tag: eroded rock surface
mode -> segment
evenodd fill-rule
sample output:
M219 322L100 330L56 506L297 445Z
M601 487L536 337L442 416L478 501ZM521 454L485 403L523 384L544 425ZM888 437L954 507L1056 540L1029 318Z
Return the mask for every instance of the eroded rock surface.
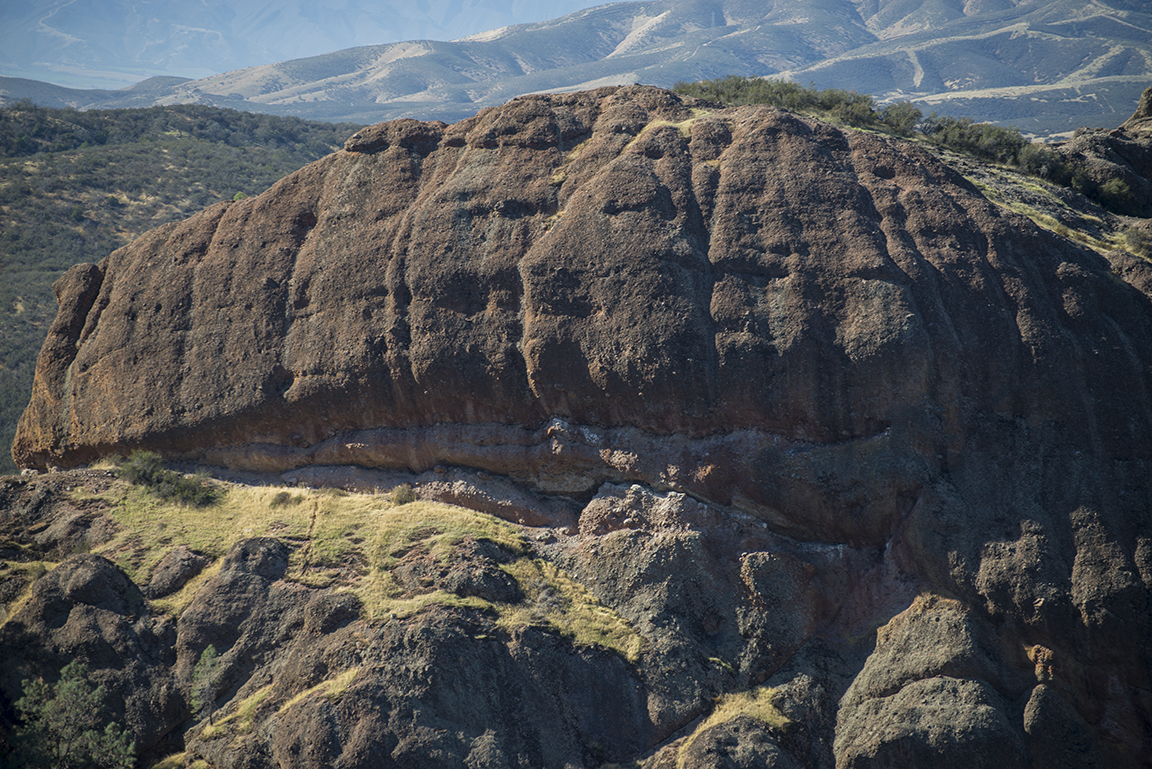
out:
M1012 440L1047 445L1050 470L1068 477L1066 447L1108 452L1098 437L1129 429L1132 412L1147 413L1147 397L1117 404L1108 384L1143 375L1147 298L1110 280L1107 261L1001 213L952 172L912 146L762 108L710 111L653 88L627 88L517 100L454 126L401 121L368 129L346 149L309 166L257 198L216 206L185 222L156 230L97 265L77 266L59 284L61 307L13 453L21 466L70 465L138 446L229 467L281 472L311 464L423 470L446 463L490 470L547 491L587 495L605 481L642 481L745 509L810 538L883 542L932 479L957 472L989 430L1019 433ZM1148 442L1143 421L1127 444Z
M644 766L1143 766L1152 749L1151 475L1152 267L1132 254L1099 255L995 207L965 180L914 146L764 108L719 109L646 87L520 98L453 126L403 121L375 126L257 198L219 205L68 273L56 286L61 305L13 451L21 466L70 466L140 447L231 473L305 485L386 488L409 482L417 495L497 514L530 534L531 555L560 569L644 639L635 658L573 641L530 622L512 629L461 600L520 606L536 588L512 580L494 543L473 539L446 560L413 549L392 572L404 589L456 596L409 616L365 617L341 586L314 584L284 570L297 541L269 536L241 541L205 580L175 626L146 608L136 620L46 585L0 629L0 647L56 631L41 616L106 617L101 632L176 634L167 656L150 662L160 691L175 692L165 727L140 723L154 744L175 740L214 766L588 766L635 761ZM190 718L190 675L208 643L221 651L220 729ZM77 523L103 520L12 492L14 517L40 520L61 554L78 547ZM178 552L150 576L149 596L172 590L197 568ZM772 701L768 720L730 698L742 694Z

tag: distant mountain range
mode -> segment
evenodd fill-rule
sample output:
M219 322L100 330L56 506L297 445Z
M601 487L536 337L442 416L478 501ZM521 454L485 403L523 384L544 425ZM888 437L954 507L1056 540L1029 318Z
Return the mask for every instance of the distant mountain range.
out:
M881 100L910 99L931 110L1011 124L1038 135L1058 134L1082 125L1115 126L1132 112L1142 90L1152 82L1152 15L1143 0L699 0L648 0L591 7L550 21L506 27L449 42L425 40L356 47L327 54L240 69L192 80L153 79L119 91L79 91L12 79L0 79L0 93L10 99L29 97L45 105L88 107L134 106L191 102L326 120L373 122L405 116L453 121L526 92L576 90L600 85L639 82L661 85L733 74L781 76L824 88L837 87L871 93Z
M230 70L322 54L351 47L417 39L451 40L481 31L514 24L546 20L598 4L598 0L550 0L546 4L527 0L423 0L414 3L397 0L134 0L23 0L0 4L0 74L46 81L59 85L86 88L120 88L152 76L204 77Z

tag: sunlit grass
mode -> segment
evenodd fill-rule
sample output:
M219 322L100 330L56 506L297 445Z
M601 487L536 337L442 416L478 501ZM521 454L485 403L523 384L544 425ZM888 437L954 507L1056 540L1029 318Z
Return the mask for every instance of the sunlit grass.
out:
M786 731L793 723L771 703L776 690L769 687L760 687L750 690L722 695L717 701L712 713L694 729L681 745L678 752L677 768L681 768L685 765L688 751L698 736L711 728L728 722L742 716L754 719L763 723L774 731Z
M14 561L0 562L0 574L10 579L19 579L24 585L23 589L9 602L0 606L0 629L6 624L9 618L15 615L28 600L31 594L32 583L37 579L56 567L57 563L42 560L20 562Z
M270 683L258 690L236 705L232 711L222 717L216 718L202 729L201 736L206 739L212 739L225 735L242 736L251 732L256 714L261 705L271 692L273 687Z
M360 669L354 667L344 671L335 676L299 693L284 703L280 708L277 715L283 715L286 711L306 698L311 696L324 697L330 700L337 700L351 684Z
M235 542L248 537L274 536L300 545L292 555L290 569L298 577L311 570L323 571L347 566L361 559L366 527L372 526L374 516L390 504L383 495L369 494L336 495L313 490L289 490L281 487L225 486L219 502L205 507L186 507L159 500L140 487L119 484L105 496L114 503L108 514L120 527L115 537L94 550L117 563L138 584L144 583L161 558L179 544L214 560L222 557ZM292 505L276 501L284 492L300 499Z
M200 508L159 500L144 489L121 482L100 496L114 504L108 514L119 528L115 536L95 550L118 564L138 584L145 584L161 558L180 544L209 558L212 563L177 592L151 602L154 610L178 617L220 568L222 558L237 541L252 537L276 537L292 546L286 579L317 587L333 587L352 592L360 599L362 617L370 622L408 617L436 606L487 612L504 631L531 624L571 640L576 645L605 647L634 662L642 652L645 641L617 614L597 601L591 593L549 562L531 558L531 548L520 527L492 516L460 507L425 501L395 502L413 498L409 489L371 493L221 484L219 502ZM493 543L509 554L510 562L499 566L519 584L524 599L514 603L493 602L474 596L462 596L433 587L423 591L401 584L392 571L410 553L445 564L465 538Z
M498 626L508 629L533 624L542 625L582 646L599 646L613 650L629 661L637 661L644 647L644 639L616 612L600 603L586 588L549 562L537 559L520 559L503 567L505 571L515 578L526 596L526 600L516 605L505 605L499 608Z
M389 510L380 511L375 520L377 538L374 544L373 566L382 569L390 569L418 543L427 548L432 556L442 560L466 537L493 542L514 555L523 555L528 551L527 541L518 528L493 516L458 507L428 502L414 502Z
M152 764L150 769L183 769L188 756L186 752L179 753L167 756Z

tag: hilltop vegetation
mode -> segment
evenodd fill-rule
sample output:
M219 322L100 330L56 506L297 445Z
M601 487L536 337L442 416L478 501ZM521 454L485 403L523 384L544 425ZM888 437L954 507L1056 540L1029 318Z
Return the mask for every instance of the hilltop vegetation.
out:
M98 261L152 227L182 219L215 202L258 193L287 174L339 147L360 126L328 124L193 105L85 112L69 109L49 109L23 102L0 110L0 325L0 445L0 473L15 470L8 453L17 420L27 402L36 356L57 308L50 284L74 263Z
M820 90L789 81L732 75L721 79L677 83L673 90L682 94L735 106L766 104L860 128L878 129L898 136L922 138L937 146L989 162L1007 165L1023 172L1076 190L1112 212L1119 214L1134 213L1132 190L1118 178L1101 184L1092 181L1083 168L1077 168L1044 144L1031 142L1017 128L977 122L967 117L941 116L934 112L927 116L910 101L897 101L882 106L870 95L834 88Z

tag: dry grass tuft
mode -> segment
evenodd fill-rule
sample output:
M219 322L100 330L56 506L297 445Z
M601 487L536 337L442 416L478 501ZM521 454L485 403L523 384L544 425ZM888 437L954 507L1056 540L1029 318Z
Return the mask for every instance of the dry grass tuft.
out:
M760 687L754 689L720 696L712 712L684 741L679 748L677 765L680 769L684 766L687 752L697 737L712 727L726 723L742 716L760 721L775 731L786 731L792 722L771 703L776 690L769 687Z
M289 708L311 696L324 697L330 700L337 700L351 684L360 668L351 668L330 679L324 681L296 695L283 704L278 711L277 715L283 715Z

